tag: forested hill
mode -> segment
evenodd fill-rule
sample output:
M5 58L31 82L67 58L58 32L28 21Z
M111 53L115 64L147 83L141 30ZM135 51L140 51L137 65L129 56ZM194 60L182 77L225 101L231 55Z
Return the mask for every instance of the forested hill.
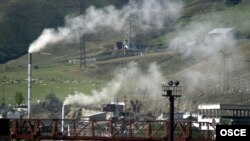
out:
M80 4L81 0L0 0L0 63L4 63L8 61L19 57L26 53L28 49L30 43L36 39L40 35L44 28L57 27L63 25L65 16L69 14L76 14L76 15L80 13ZM248 0L182 0L187 7L184 11L182 17L188 18L196 14L201 14L200 11L205 12L203 11L210 12L208 8L215 9L214 7L221 7L217 5L221 5L229 7L245 2L249 4ZM129 0L84 0L85 9L91 5L100 8L110 4L115 5L118 9L124 5L129 3ZM216 8L216 10L221 10L220 8ZM135 1L141 1L139 0L132 0Z
M79 14L80 8L80 0L0 0L0 63L3 63L7 61L18 57L26 53L28 49L30 43L36 39L41 33L44 28L56 27L64 24L64 19L65 15L70 14ZM128 3L128 0L84 0L85 7L88 7L90 5L94 5L101 8L106 5L112 4L119 8L124 4Z

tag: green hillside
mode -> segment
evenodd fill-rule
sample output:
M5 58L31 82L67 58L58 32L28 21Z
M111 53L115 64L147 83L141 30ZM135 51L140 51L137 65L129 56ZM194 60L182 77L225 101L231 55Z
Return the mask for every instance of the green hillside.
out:
M140 52L124 54L124 50L116 50L116 42L124 39L124 34L106 29L90 34L86 36L86 58L93 61L88 61L86 67L80 68L80 64L70 64L68 60L78 59L80 55L79 43L60 44L52 45L38 53L33 54L33 96L32 103L36 103L39 100L44 100L49 93L53 93L63 101L65 97L77 91L90 95L92 90L100 90L113 80L118 68L126 68L129 62L137 62L139 67L143 73L151 72L148 69L151 63L156 63L165 80L174 80L178 79L184 86L185 91L179 107L185 109L192 109L200 103L218 102L233 103L240 103L239 93L234 91L242 89L243 104L250 104L249 90L250 78L250 21L249 17L250 9L250 3L246 0L237 1L223 0L216 1L210 0L184 0L184 6L179 17L173 25L159 32L156 30L152 32L138 33L132 38L139 41L148 48L142 53ZM1 17L0 28L0 59L2 63L0 66L0 77L1 85L0 98L2 95L6 103L16 104L14 97L16 92L21 92L27 100L27 49L30 43L38 37L43 29L47 27L54 27L64 24L64 16L68 14L78 14L79 9L74 7L79 5L79 0L49 0L45 1L41 0L36 1L26 0L22 4L18 1L13 0L6 2L5 6L0 5ZM219 27L232 27L240 33L240 37L235 41L231 54L228 53L230 63L226 64L225 57L221 56L226 54L228 50L223 49L211 55L203 55L207 50L202 52L194 53L193 52L186 56L177 50L170 50L174 41L182 43L181 38L186 42L201 42L209 31ZM112 4L119 8L129 2L126 0L119 1L115 0L85 0L86 6L93 5L101 8L107 5ZM149 105L155 102L151 97L142 96L136 97L131 89L138 84L132 84L122 89L117 97L121 99L126 95L147 101L144 105ZM223 84L226 69L228 69L228 81L230 89L228 93L218 92ZM156 102L165 107L166 100L162 98ZM33 9L31 5L40 2L39 6ZM26 10L20 10L29 5L31 7ZM135 28L132 32L136 32Z
M209 3L192 3L184 7L182 14L182 17L179 18L175 30L168 32L161 36L156 38L149 41L149 44L159 44L168 45L171 39L181 33L190 30L190 29L194 30L196 30L191 28L196 28L195 25L200 25L204 24L204 26L208 24L213 25L206 30L208 31L216 27L233 27L237 30L242 34L242 36L249 38L250 36L250 30L249 25L250 21L248 17L250 11L250 7L249 3L245 2L243 2L239 4L232 7L228 7L223 4ZM205 7L205 9L203 8L201 7ZM210 6L213 5L214 7Z

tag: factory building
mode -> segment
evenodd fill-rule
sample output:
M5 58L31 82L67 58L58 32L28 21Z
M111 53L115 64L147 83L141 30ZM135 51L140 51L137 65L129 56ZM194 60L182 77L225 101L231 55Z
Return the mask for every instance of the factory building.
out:
M114 117L118 118L122 116L124 112L125 103L123 102L111 102L110 104L106 104L102 105L102 109L103 111L108 113L107 119L112 118L110 117Z
M196 113L186 112L185 113L181 111L175 111L174 114L174 119L177 120L186 121L197 122L197 115ZM169 118L170 114L165 112L164 112L160 114L161 115L157 117L157 120L169 120Z
M25 105L15 106L17 105L9 105L7 106L0 106L0 119L19 119L25 117L25 116L27 113L27 106Z
M250 125L250 105L245 105L227 104L202 104L198 105L198 122L204 123L205 122L211 123L215 126L217 124L221 124L226 125L224 124L233 125ZM209 130L214 130L214 127L207 127L205 124L201 129L206 130L209 128Z
M177 120L183 120L184 113L180 111L176 111L175 113L174 111L174 119ZM158 116L157 120L169 120L169 115L171 114L167 113L163 112L164 113L161 113L159 117Z
M107 117L106 113L107 114L106 112L97 112L97 113L86 115L82 117L81 116L81 120L89 121L93 120L91 121L102 121L106 120L106 115Z
M237 32L234 28L230 27L232 28L216 28L212 30L209 32L208 33L205 37L204 40L204 42L210 44L214 42L222 42L234 39L239 38L239 35L240 37L238 30Z

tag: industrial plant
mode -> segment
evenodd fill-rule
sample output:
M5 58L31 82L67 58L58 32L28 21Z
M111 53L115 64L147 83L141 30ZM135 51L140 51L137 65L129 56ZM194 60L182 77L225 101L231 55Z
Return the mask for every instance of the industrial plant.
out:
M70 104L66 102L62 105L61 114L61 118L55 119L36 119L32 118L32 112L26 111L26 118L22 118L19 113L16 112L12 114L8 112L6 117L1 120L1 124L6 128L1 131L1 137L16 139L25 139L32 140L36 139L41 140L114 140L166 140L214 140L215 138L216 125L224 124L225 125L248 125L250 121L250 106L246 105L212 104L208 105L204 104L198 106L198 113L187 112L187 114L176 109L176 98L180 98L183 94L183 87L178 80L174 81L170 81L162 84L162 97L168 97L169 103L169 113L163 113L158 117L149 114L147 115L138 114L142 104L139 100L133 101L129 104L133 107L128 108L127 100L119 101L119 100L96 107L95 105L81 105L74 103ZM31 79L31 57L29 57L28 70L29 68L28 78ZM28 92L31 93L32 89L32 83L28 83ZM32 109L31 105L28 105L27 110Z
M199 0L100 0L96 1L88 0L57 1L27 0L22 2L11 0L0 7L0 78L0 141L31 140L45 141L50 140L128 141L221 141L222 137L226 137L227 129L246 128L250 125L250 64L250 26L249 15L250 3L246 0L205 1ZM222 126L226 134L221 135ZM232 140L245 140L240 137ZM4 3L0 1L0 5Z

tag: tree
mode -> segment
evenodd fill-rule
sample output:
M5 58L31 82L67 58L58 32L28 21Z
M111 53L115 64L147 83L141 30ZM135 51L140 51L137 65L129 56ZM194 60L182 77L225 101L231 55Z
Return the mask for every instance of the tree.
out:
M62 102L55 94L51 92L51 94L50 92L47 96L46 94L45 101L45 106L47 109L54 110L58 110L56 109L61 108Z
M238 4L242 1L240 0L226 0L225 3L227 6L233 6Z
M5 13L1 19L0 26L0 63L3 63L7 61L18 57L26 53L30 43L34 41L40 35L44 28L50 28L57 27L63 25L64 21L64 16L60 14L58 10L54 7L47 1L41 0L23 0L21 1L17 1L13 3L7 8L6 7Z
M15 98L17 105L20 105L24 100L24 98L21 92L16 92L15 97Z
M131 100L130 102L132 107L132 111L135 113L139 113L141 108L142 104L139 100L134 100L136 101Z

